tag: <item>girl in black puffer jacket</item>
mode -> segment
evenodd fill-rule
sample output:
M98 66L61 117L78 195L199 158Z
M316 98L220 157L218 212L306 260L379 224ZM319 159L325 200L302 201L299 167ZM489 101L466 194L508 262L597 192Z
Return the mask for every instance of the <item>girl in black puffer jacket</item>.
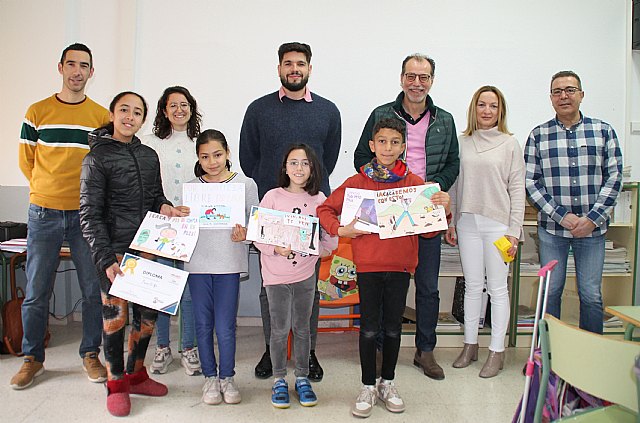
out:
M188 216L188 210L173 207L163 194L158 156L153 149L142 144L135 135L144 122L147 114L147 104L141 96L132 92L124 92L117 95L110 104L110 124L89 134L90 153L83 160L81 176L80 216L83 235L90 245L92 255L100 279L103 307L104 350L108 374L108 387L107 408L111 414L119 416L129 415L130 409L129 393L157 396L167 395L167 387L149 378L143 363L158 312L137 304L133 304L132 330L129 336L127 365L125 373L123 352L128 301L108 294L116 275L122 274L118 262L122 254L126 251L148 210L170 216Z

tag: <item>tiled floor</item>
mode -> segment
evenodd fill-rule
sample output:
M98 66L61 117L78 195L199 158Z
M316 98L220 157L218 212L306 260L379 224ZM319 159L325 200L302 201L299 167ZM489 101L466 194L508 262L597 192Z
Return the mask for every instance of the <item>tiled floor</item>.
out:
M358 420L350 415L350 407L360 387L357 333L334 334L330 333L320 334L317 354L325 372L324 381L313 385L320 401L316 407L302 408L292 395L291 409L281 410L273 408L270 403L270 389L272 380L258 380L253 375L253 369L264 349L261 328L241 326L238 330L236 380L243 396L242 404L210 406L201 403L202 376L188 377L175 359L167 374L153 376L169 386L169 396L162 398L133 397L129 421L162 422L305 422L341 422ZM456 348L437 348L436 356L445 369L446 377L444 381L433 381L425 376L412 364L414 348L402 348L395 380L407 406L405 413L393 415L378 404L369 421L416 422L510 422L523 389L522 367L528 353L527 349L508 349L505 369L498 377L484 380L477 376L488 351L481 349L480 360L467 369L452 369L451 365L460 350ZM37 378L33 386L23 391L14 391L9 386L9 379L20 367L21 359L6 355L0 356L0 422L98 422L116 420L106 412L105 402L106 394L104 385L90 383L83 372L77 352L81 331L78 322L65 326L52 326L52 340L47 352L44 375ZM151 345L146 362L151 360L156 345ZM179 356L174 349L174 359Z

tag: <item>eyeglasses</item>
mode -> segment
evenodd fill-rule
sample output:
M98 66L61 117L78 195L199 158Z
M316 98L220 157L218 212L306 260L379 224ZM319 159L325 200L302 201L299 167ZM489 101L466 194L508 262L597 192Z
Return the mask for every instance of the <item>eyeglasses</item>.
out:
M190 108L190 103L186 102L183 102L179 103L171 103L167 105L168 109L172 110L176 110L179 108L183 110L189 110Z
M404 75L408 82L413 82L417 79L415 78L418 77L420 82L422 83L426 83L430 81L432 79L432 75L428 74L405 73Z
M569 87L561 88L556 88L551 90L551 95L555 97L557 97L561 96L562 92L565 92L568 96L572 96L576 94L577 92L581 91L579 88L570 86Z
M310 167L310 163L309 160L291 160L286 162L287 166L294 167L292 168L297 168L300 164L303 168L307 168Z

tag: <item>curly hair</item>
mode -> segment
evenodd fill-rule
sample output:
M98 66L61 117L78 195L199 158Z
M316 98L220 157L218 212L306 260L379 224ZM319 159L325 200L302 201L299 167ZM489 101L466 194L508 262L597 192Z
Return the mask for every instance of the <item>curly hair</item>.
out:
M190 105L191 115L187 125L187 134L189 138L194 139L200 134L200 129L202 116L198 110L196 100L187 89L181 86L173 86L164 90L162 95L157 104L156 116L153 125L153 132L159 139L166 139L172 134L173 130L171 123L165 113L168 101L169 95L176 93L184 95Z

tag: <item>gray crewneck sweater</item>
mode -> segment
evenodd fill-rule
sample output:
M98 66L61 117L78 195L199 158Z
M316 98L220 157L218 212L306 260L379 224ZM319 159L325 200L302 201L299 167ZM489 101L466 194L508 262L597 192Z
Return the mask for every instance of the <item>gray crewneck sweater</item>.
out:
M243 242L235 242L231 240L232 229L209 229L207 230L200 230L198 240L193 254L190 261L185 263L185 270L190 273L205 274L225 274L240 273L240 277L248 276L248 251L249 243ZM256 185L253 180L237 173L224 182L231 183L245 183L245 212L247 220L252 206L259 204ZM197 178L188 183L204 182L201 178Z

